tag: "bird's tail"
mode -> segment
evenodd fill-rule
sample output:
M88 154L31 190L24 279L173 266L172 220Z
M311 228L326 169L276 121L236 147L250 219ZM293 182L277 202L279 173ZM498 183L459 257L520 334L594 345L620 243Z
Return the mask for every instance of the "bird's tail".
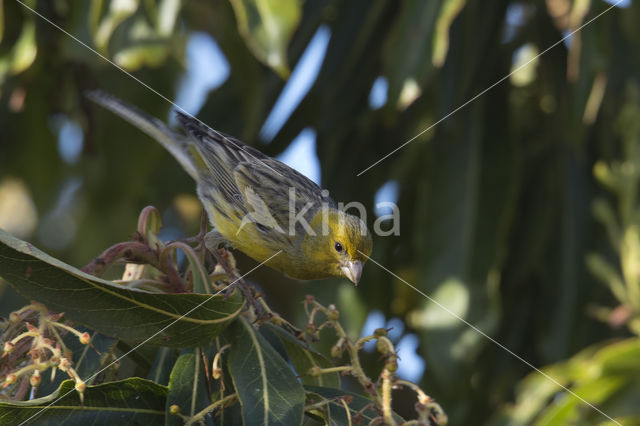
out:
M143 112L137 108L122 101L114 96L99 90L86 91L86 96L93 101L119 116L135 126L156 140L166 149L170 152L173 156L182 166L192 178L197 179L197 171L192 158L189 152L186 136L176 132L171 129L162 121Z

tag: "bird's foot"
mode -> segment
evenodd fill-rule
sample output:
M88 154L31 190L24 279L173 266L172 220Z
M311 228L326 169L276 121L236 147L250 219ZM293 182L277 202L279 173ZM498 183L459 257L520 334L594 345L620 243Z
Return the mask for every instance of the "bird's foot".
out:
M228 298L233 292L233 286L238 286L247 302L249 309L255 313L256 317L260 318L266 313L262 306L257 299L262 297L262 295L257 293L254 287L250 285L241 277L239 277L235 266L235 260L231 254L225 249L216 249L211 251L219 265L221 266L227 275L230 283L226 292L225 293L225 298Z

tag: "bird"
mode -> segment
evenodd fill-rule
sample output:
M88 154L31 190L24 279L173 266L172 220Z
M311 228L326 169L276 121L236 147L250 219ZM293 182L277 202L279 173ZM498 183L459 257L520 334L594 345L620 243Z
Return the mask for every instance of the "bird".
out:
M176 110L176 115L183 132L174 130L160 120L100 89L86 92L88 98L132 124L160 143L195 181L198 196L206 211L212 228L205 236L206 247L212 252L222 245L239 250L255 260L297 280L313 280L334 277L343 277L358 285L364 266L372 251L372 236L363 220L340 209L328 192L294 169L233 137L213 129L192 116Z

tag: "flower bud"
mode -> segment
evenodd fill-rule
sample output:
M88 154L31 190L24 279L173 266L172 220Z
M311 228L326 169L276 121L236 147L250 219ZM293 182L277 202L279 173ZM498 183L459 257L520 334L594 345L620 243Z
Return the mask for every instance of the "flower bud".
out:
M6 387L16 382L18 377L17 376L17 375L12 373L8 375L7 375L5 379L5 383L4 383L3 387Z
M396 372L398 368L397 358L396 356L392 356L386 361L385 365L385 369L391 373L395 373Z
M78 380L75 385L75 389L79 392L81 393L85 391L86 387L86 383L83 381L82 380Z
M9 342L5 342L3 350L3 355L11 353L14 350L15 346L13 343Z
M68 358L64 357L60 360L58 367L61 371L66 372L69 367L71 366L71 362Z
M212 375L213 379L218 380L222 375L222 369L220 368L214 368L212 371Z
M387 330L383 328L377 328L374 332L374 336L377 337L387 336Z
M15 323L19 321L20 321L20 316L18 313L14 312L10 313L9 319L11 323Z
M30 379L30 383L32 387L38 387L41 382L41 376L39 370L35 370L33 374L31 375Z
M371 394L371 393L375 392L375 386L371 381L367 381L364 385L366 391Z
M308 323L306 326L306 332L309 334L314 334L316 331L316 326L312 323Z
M382 340L378 340L376 345L377 349L380 354L385 355L388 353L389 349L387 344Z
M308 374L313 377L317 377L321 375L321 371L320 367L316 366L312 366L308 371Z
M343 352L341 347L337 345L336 345L331 348L331 355L333 358L337 358L341 357L342 353Z
M180 407L178 405L174 404L170 406L170 413L174 415L176 415L180 413Z
M335 305L331 304L328 308L328 315L329 319L334 321L339 319L340 314Z
M91 342L91 337L88 332L84 332L80 337L79 339L81 343L86 345L87 344Z

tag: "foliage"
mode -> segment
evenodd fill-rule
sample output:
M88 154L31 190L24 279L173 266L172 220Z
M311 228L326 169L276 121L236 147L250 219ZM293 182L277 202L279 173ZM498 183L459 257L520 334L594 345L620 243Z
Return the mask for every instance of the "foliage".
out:
M538 374L531 374L522 381L518 388L516 403L495 417L495 424L523 425L528 424L544 425L555 424L589 424L600 423L602 414L609 416L610 424L615 424L613 418L624 424L636 424L638 417L637 407L640 401L640 342L637 337L640 332L639 281L638 268L640 232L640 206L637 201L638 187L640 180L640 127L636 122L640 113L638 93L635 88L629 92L635 104L628 104L617 119L623 142L622 159L607 163L601 160L594 165L594 174L598 181L615 195L617 209L604 197L595 198L592 204L593 215L603 224L619 265L614 266L600 254L592 253L586 257L586 264L589 270L605 284L616 298L619 304L615 309L599 306L589 307L592 314L614 327L627 326L637 336L625 340L595 344L584 349L569 359L545 368L545 373L573 391L575 395L559 395L557 386ZM594 410L585 410L577 396L596 406L601 412Z
M407 386L418 393L417 415L422 423L446 424L446 416L438 405L414 384L394 378L398 355L384 328L353 343L339 323L339 312L333 304L326 308L309 295L305 303L309 317L303 333L272 311L259 295L259 305L246 307L234 285L245 285L234 268L235 261L230 254L206 268L211 257L204 244L206 221L199 235L184 242L163 243L159 240L160 220L158 211L149 207L141 212L136 241L114 245L84 268L94 273L118 262L129 262L120 281L114 283L100 280L52 258L5 233L0 233L2 262L0 273L18 292L39 301L13 312L3 326L0 377L3 381L0 405L0 420L83 423L90 420L107 424L117 411L119 421L148 421L183 424L225 422L225 411L240 412L244 424L302 424L303 416L336 424L346 415L346 425L359 418L368 418L375 424L405 422L391 410L391 387ZM375 340L384 364L375 382L366 375L361 366L359 351L369 340ZM320 331L333 328L339 338L330 351L332 359L341 361L336 365L312 348L312 342L320 340ZM94 337L111 336L105 355L93 344L90 332L81 332L66 323L70 319L94 329ZM51 370L50 386L55 382L57 369L69 376L74 386L65 381L51 394L42 393L42 375ZM368 396L364 397L343 393L338 373L355 377ZM65 336L92 347L73 352L65 342ZM119 357L115 355L119 340L134 346ZM122 369L118 365L125 356L133 361L133 373ZM186 255L186 266L179 269L177 246ZM66 309L64 313L52 313L41 302ZM101 363L90 363L87 354L94 350ZM159 369L172 371L164 384ZM138 377L154 377L157 381L142 380ZM144 358L155 359L153 366ZM86 370L89 363L96 370ZM226 422L235 423L233 415Z
M607 285L620 304L615 310L599 309L596 313L615 326L626 324L636 335L640 335L640 272L638 264L640 257L640 204L637 199L640 182L640 127L636 118L640 115L640 88L634 87L629 92L632 102L621 111L617 124L621 133L623 145L623 159L608 163L599 160L594 166L594 174L600 183L613 193L617 202L617 209L613 208L611 202L603 198L596 198L592 204L593 213L606 229L608 239L614 250L619 262L619 267L614 266L600 255L592 252L587 258L587 265L591 272Z
M544 372L572 390L576 395L561 393L557 385L538 373L531 374L519 383L515 404L507 406L502 412L494 416L493 425L528 425L603 424L614 425L616 421L624 425L637 425L637 410L640 392L640 380L638 356L640 355L640 344L636 338L623 341L596 345L583 350L568 360L545 368ZM586 408L578 396L594 405L601 413L592 407ZM607 420L606 416L612 416Z
M261 285L271 305L294 323L304 323L306 314L298 302L309 292L325 307L335 302L347 335L356 342L369 312L377 310L406 324L405 334L417 334L426 370L420 384L446 409L451 424L486 424L509 411L531 410L520 423L539 421L564 403L562 413L587 422L608 420L545 381L521 362L439 308L441 304L535 366L544 366L576 392L598 378L574 372L577 364L597 370L616 347L632 347L638 331L636 258L637 220L637 135L640 83L640 3L632 0L624 9L601 0L485 0L373 0L287 1L287 11L274 8L281 2L240 0L41 2L24 3L134 75L133 80L18 3L0 1L0 226L70 264L85 264L102 249L126 238L138 210L151 203L160 207L171 240L196 231L199 209L193 197L193 183L160 147L141 139L140 133L92 107L82 93L98 86L159 117L166 117L169 105L139 83L146 84L168 99L176 99L189 65L186 46L195 32L213 37L232 69L222 85L208 89L198 118L273 155L281 154L304 128L314 130L324 186L338 202L355 199L373 207L377 191L387 182L395 182L402 221L400 235L375 239L372 258L434 299L427 300L370 262L356 291L337 280L301 286L262 268L250 276ZM283 76L296 66L319 27L330 36L322 64L309 91L281 127L272 132L259 132L287 82ZM613 409L607 401L633 401L634 365L623 364L630 374L602 376L625 385L597 397L606 413L635 421L640 413ZM61 156L59 137L73 123L82 135L78 158ZM4 316L28 303L0 282L0 311ZM386 99L379 105L369 104L370 89L380 76L387 82ZM356 175L416 135L420 136L362 175ZM369 375L380 360L363 355L362 367ZM413 413L413 404L394 398L399 414ZM239 269L249 271L252 264L238 254Z

